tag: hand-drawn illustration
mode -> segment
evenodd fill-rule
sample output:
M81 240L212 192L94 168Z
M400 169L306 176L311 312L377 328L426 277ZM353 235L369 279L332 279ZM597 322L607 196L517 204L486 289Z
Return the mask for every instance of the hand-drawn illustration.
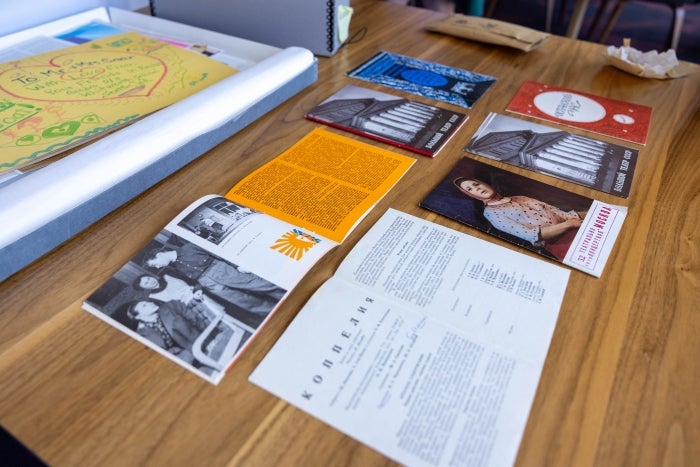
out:
M0 165L0 172L29 165L85 142L180 100L236 72L233 68L197 54L136 33L130 32L84 43L79 45L0 64Z

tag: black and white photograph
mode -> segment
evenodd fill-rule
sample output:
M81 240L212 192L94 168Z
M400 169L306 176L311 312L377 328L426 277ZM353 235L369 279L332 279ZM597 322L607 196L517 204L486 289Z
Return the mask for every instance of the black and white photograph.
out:
M579 135L551 127L516 118L494 113L490 113L466 146L465 151L585 186L624 198L628 198L639 150Z
M217 245L243 221L250 216L258 213L251 209L232 202L222 197L216 197L208 200L195 209L187 216L180 221L178 225L190 231L212 243Z
M334 127L413 151L433 158L468 118L465 114L361 87L349 85L340 90L307 113L306 118Z
M180 364L205 377L217 378L229 366L250 337L261 325L285 295L286 290L259 276L243 269L164 229L154 239L86 300L88 310L102 319L116 325L124 331Z

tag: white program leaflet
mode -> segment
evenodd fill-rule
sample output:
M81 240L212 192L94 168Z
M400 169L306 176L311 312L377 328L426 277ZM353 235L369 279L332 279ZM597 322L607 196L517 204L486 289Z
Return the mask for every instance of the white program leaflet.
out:
M315 293L250 377L252 382L398 462L413 466L504 466L513 464L529 413L568 280L569 270L394 210L389 210L344 260L336 274Z

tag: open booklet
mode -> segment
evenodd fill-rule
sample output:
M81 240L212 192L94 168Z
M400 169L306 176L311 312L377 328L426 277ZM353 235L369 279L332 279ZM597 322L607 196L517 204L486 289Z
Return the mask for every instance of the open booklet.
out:
M232 188L225 197L210 195L197 200L172 220L166 227L84 302L85 309L186 368L215 384L219 382L227 369L286 296L321 257L340 243L412 165L413 159L321 130L317 128L280 155L255 171Z
M597 277L601 275L617 238L627 213L627 207L607 203L592 199L465 157L457 162L445 178L420 202L420 206L480 230Z
M252 374L250 381L402 464L416 466L460 465L505 466L513 463L529 413L570 274L568 270L430 222L390 209L368 232L342 262L335 275L318 289Z

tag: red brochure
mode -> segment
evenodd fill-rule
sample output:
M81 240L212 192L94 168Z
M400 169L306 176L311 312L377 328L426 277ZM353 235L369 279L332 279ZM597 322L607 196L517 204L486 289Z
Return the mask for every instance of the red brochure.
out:
M526 80L505 110L580 129L587 130L600 134L644 145L646 141L652 113L651 107L603 97L551 85Z

